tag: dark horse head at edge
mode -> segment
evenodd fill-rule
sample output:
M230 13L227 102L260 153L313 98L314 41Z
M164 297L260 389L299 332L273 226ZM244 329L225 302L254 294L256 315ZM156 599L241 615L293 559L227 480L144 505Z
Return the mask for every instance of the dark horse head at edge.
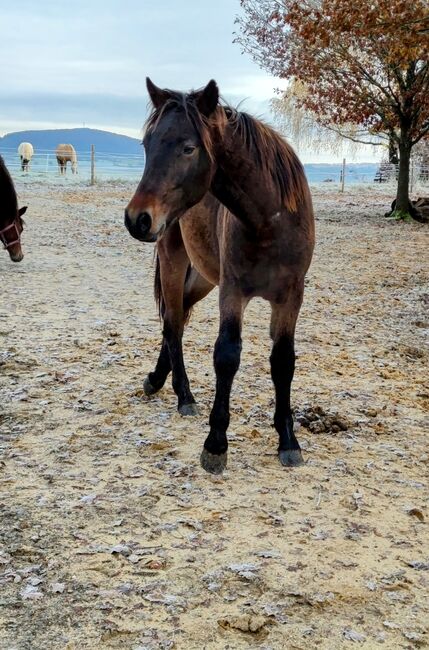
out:
M24 223L22 217L26 211L27 207L18 208L18 204L16 192L10 175L1 156L0 157L0 241L8 252L11 260L15 262L19 262L24 258L20 239Z

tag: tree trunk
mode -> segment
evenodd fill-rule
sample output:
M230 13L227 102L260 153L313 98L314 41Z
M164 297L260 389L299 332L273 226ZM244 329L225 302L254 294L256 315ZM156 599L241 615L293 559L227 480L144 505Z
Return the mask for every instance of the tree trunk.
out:
M389 163L397 165L399 161L398 159L397 146L396 142L391 133L389 136Z
M409 207L409 187L410 167L411 145L407 138L401 138L401 141L399 145L399 170L396 203L396 211L406 214L410 212Z

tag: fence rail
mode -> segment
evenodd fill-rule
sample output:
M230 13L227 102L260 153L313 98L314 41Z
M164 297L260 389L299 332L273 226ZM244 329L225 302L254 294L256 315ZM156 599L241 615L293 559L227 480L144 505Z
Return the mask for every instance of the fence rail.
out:
M93 145L90 150L76 150L78 162L78 173L74 176L69 165L64 178L69 182L89 182L93 185L96 181L111 180L137 180L141 177L144 167L144 151L142 147L141 153L129 154L99 151ZM327 164L308 163L303 166L310 184L329 183L343 191L350 185L363 184L396 184L399 166L388 163L348 163L344 158L342 162ZM48 178L61 178L54 149L37 149L30 162L28 171L22 172L20 158L15 148L0 147L0 153L14 178L28 181ZM410 191L420 188L429 189L429 166L413 159L410 171Z
M136 179L141 176L144 166L144 156L143 147L141 154L126 154L110 152L98 152L93 148L86 150L76 150L77 158L77 174L73 174L69 164L67 167L65 177L71 181L80 182L88 180L93 183L97 180ZM16 149L0 147L0 152L10 172L14 178L42 179L48 176L53 177L60 175L55 149L37 149L31 159L28 171L21 171L21 161Z

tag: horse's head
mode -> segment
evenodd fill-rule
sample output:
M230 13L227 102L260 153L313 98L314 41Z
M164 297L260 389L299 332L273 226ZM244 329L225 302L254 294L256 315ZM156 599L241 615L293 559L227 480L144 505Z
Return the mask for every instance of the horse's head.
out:
M209 117L215 112L219 98L219 91L215 81L210 81L204 89L186 95L178 92L159 89L147 78L147 88L154 108L147 122L145 134L143 141L146 160L143 176L133 197L125 210L125 224L132 236L141 241L151 242L157 240L171 223L179 218L190 208L201 200L210 187L215 167L213 159L213 144L209 127Z
M8 251L10 256L10 259L15 262L21 262L24 256L22 250L20 239L24 224L22 216L27 210L27 206L25 206L16 210L16 215L4 220L0 226L0 241Z

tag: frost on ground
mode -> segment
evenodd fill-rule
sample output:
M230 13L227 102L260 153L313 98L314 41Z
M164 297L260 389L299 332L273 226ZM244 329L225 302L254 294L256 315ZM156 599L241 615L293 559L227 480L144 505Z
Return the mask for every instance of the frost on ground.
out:
M153 247L132 241L122 226L123 209L135 188L131 185L62 188L28 183L18 187L21 202L29 205L24 241L26 258L16 266L1 254L0 353L1 530L0 575L0 648L7 650L159 649L322 648L417 648L428 644L429 535L427 430L423 424L429 401L425 339L428 329L427 226L391 223L382 218L392 198L380 190L339 194L334 190L315 191L318 243L297 332L298 361L293 396L306 465L293 471L279 466L276 455L276 435L271 426L273 395L269 374L268 308L263 302L253 301L246 312L242 363L233 389L229 465L224 477L207 476L198 464L214 388L211 356L217 328L217 292L198 305L186 332L185 354L190 380L202 414L194 418L181 418L170 385L151 400L142 396L142 380L154 365L161 331L152 297Z

